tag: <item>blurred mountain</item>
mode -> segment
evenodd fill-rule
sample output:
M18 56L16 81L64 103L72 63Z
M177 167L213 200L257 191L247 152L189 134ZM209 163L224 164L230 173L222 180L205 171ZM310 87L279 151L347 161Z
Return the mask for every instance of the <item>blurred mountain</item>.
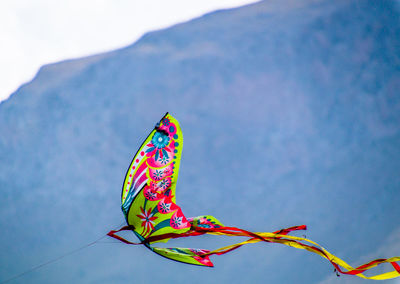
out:
M120 207L120 192L124 175L133 155L154 124L168 111L180 121L185 140L177 193L178 203L188 217L211 213L225 224L257 231L269 231L300 224L308 224L307 236L354 266L376 258L400 255L400 95L400 26L398 1L315 0L311 1L273 0L234 9L219 11L167 29L149 33L130 46L103 54L43 66L31 82L22 86L7 100L0 104L0 240L0 281L93 241L124 222ZM151 253L143 247L132 247L103 238L99 243L17 279L11 283L145 283L154 282L181 283L190 279L190 283L262 283L276 281L287 283L335 283L339 281L359 282L349 277L331 278L334 270L328 262L308 253L291 248L262 244L246 247L221 257L213 257L216 268L206 269L172 262ZM171 242L170 246L214 248L233 241L209 236Z

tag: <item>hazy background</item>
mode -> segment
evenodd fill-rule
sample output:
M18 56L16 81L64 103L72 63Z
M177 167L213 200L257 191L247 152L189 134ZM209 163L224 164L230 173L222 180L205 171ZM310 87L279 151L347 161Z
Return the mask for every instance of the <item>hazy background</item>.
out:
M0 279L4 279L91 242L123 223L123 215L120 209L120 192L124 175L133 155L151 128L168 110L181 122L185 143L177 188L177 200L186 216L213 214L225 224L256 231L270 231L301 224L308 224L307 236L351 264L358 265L376 258L400 256L400 193L400 98L398 92L400 85L399 1L276 1L261 2L240 8L215 12L170 28L146 34L133 44L117 50L43 66L32 81L22 86L8 99L0 104L0 229ZM172 262L152 253L143 247L130 246L104 238L100 243L18 279L13 283L143 283L156 282L179 283L187 281L194 283L360 283L353 277L336 277L329 262L310 253L274 244L249 245L226 255L212 258L216 268L209 269ZM216 248L234 240L207 236L170 242L169 246Z
M146 32L163 28L200 16L207 12L224 8L229 8L249 3L256 2L256 0L222 0L214 1L208 0L194 1L172 0L168 1L156 0L139 1L121 0L60 0L56 1L46 0L19 0L17 1L0 1L0 101L4 100L22 84L32 79L42 65L57 61L89 55L106 51L130 44L135 41Z

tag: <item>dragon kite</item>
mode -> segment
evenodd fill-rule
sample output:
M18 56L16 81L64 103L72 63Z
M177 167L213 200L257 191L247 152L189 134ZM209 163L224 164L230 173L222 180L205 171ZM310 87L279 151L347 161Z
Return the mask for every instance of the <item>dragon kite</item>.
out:
M305 225L291 227L273 232L252 232L238 228L225 226L213 216L205 215L192 218L186 218L181 209L176 203L175 192L183 146L183 136L179 123L174 117L167 113L154 128L137 151L127 171L122 190L122 210L128 225L116 230L109 231L108 235L128 244L142 244L154 252L164 257L177 261L190 264L213 267L213 265L209 257L213 255L222 255L238 248L246 244L259 242L278 243L309 251L327 259L335 267L336 271L345 274L358 276L367 279L381 280L393 278L400 276L399 256L386 259L377 259L354 268L339 258L333 255L316 243L308 239L289 235L290 232L307 229ZM214 250L210 250L186 248L163 248L152 246L158 242L166 242L171 239L202 235L204 234L247 237L244 241ZM361 273L383 263L390 263L394 269L388 272L367 277ZM121 237L117 233L126 230L130 230L139 238L139 243L132 242Z

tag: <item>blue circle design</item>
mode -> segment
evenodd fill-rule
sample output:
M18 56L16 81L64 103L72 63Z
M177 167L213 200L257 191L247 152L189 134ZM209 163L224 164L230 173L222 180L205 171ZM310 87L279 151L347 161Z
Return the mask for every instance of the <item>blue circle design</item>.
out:
M167 146L169 142L170 138L162 132L158 131L156 131L152 139L152 142L155 147L159 149L161 149Z

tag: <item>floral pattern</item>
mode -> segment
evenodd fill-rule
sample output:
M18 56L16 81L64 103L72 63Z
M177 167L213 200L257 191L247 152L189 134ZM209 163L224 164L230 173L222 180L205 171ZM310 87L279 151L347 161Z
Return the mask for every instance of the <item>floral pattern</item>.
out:
M156 131L151 141L154 147L160 149L164 148L167 146L170 139L168 135L164 132L160 131ZM152 149L147 150L150 151L152 151Z
M162 234L174 232L177 233L182 233L191 229L192 225L184 215L181 209L175 202L174 190L179 167L182 143L183 141L178 122L171 116L167 114L156 126L152 133L147 139L134 158L131 167L132 171L127 174L127 183L135 183L135 188L138 188L138 194L129 200L130 204L123 204L124 212L127 218L128 224L133 225L137 234L144 239ZM205 251L197 250L185 249L186 255L192 259L191 263L196 263L204 265L211 265L207 257L202 255ZM206 225L206 221L203 221L198 224Z
M168 132L164 130L160 130L160 128L158 128L158 129L154 134L152 138L150 143L146 145L148 147L147 151L146 149L147 157L152 157L157 164L156 167L160 166L164 166L171 162L171 159L173 155L173 152L170 146L171 139Z
M163 118L162 121L163 125L168 126L169 126L170 122L170 119L166 118Z
M159 206L158 209L161 213L165 214L170 212L171 210L171 205L172 205L171 203L161 202L157 205Z
M170 187L171 183L170 179L164 179L159 183L159 187L163 189L164 190Z
M146 211L144 208L140 207L142 214L139 215L138 213L137 217L138 217L142 220L142 224L141 224L143 228L142 236L144 236L151 232L153 229L154 231L154 221L159 217L155 217L153 211L152 213L152 208L150 208Z
M158 199L158 195L157 192L153 191L155 190L149 187L146 187L143 191L143 193L146 199L152 201L156 200Z
M139 193L140 207L141 214L135 214L138 219L134 225L136 227L141 226L136 231L144 237L147 237L164 228L169 228L175 230L186 229L190 229L190 225L179 206L175 205L174 192L172 189L173 180L177 173L175 173L176 167L174 159L179 158L178 152L182 142L181 133L177 133L179 128L175 119L167 115L156 125L155 129L138 152L140 156L139 158L143 157L144 162L140 164L140 169L145 168L145 176L139 173L139 168L136 175L147 178L147 183ZM133 173L134 180L140 180ZM125 210L125 214L129 214L129 210Z
M171 220L171 224L173 227L178 228L182 225L183 217L181 216L174 216Z
M152 178L156 180L160 180L162 177L163 173L164 172L160 170L156 170L153 175Z
M157 181L161 180L167 177L172 175L173 171L173 164L169 164L168 166L165 166L161 168L149 168L149 175L152 180Z

